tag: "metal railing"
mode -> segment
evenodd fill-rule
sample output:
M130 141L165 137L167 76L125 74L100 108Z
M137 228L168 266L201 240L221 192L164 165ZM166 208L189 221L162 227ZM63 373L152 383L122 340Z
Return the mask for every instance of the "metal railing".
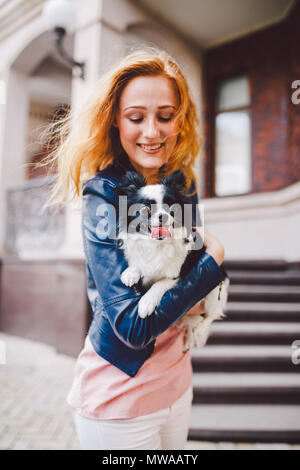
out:
M35 178L17 186L11 187L7 190L5 253L8 255L19 256L23 253L47 253L52 252L59 248L63 243L65 235L66 216L64 208L58 210L54 207L48 208L43 214L39 214L41 208L49 196L50 189L56 178L56 175L48 177Z

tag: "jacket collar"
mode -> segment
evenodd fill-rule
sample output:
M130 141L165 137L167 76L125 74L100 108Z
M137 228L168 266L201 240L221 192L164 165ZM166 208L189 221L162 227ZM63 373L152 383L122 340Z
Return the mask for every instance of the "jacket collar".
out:
M130 161L128 156L125 151L122 151L118 158L115 159L113 163L113 166L121 170L125 173L127 171L137 171L133 166Z

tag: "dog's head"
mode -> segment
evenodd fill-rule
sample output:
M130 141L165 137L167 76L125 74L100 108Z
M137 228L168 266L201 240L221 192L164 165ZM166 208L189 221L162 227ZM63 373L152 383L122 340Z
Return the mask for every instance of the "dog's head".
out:
M139 173L132 171L126 173L123 178L120 184L120 189L123 194L127 196L127 224L124 217L122 219L123 229L126 228L127 233L133 234L137 234L142 237L150 238L160 240L165 240L173 238L180 233L180 238L186 237L191 231L191 221L186 222L184 219L185 212L184 205L188 204L187 197L183 193L186 188L186 180L184 175L181 170L177 170L162 180L161 184L146 185L146 181ZM184 233L182 229L185 225L187 229Z

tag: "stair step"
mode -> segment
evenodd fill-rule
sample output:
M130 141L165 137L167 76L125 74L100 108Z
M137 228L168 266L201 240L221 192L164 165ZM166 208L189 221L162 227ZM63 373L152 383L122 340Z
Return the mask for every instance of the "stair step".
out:
M194 398L192 403L213 403L258 404L300 404L300 374L248 373L194 373L193 378Z
M216 321L211 326L211 333L206 344L245 344L262 345L266 344L291 345L295 340L300 339L300 323L266 322L262 322L258 324L255 322L228 322Z
M242 284L249 285L247 284L268 285L291 285L300 286L300 274L299 270L290 270L281 272L273 271L247 271L227 270L228 277L230 278L230 284Z
M250 285L246 284L244 285L230 285L228 299L231 303L233 301L264 302L285 302L289 303L294 302L300 302L300 290L298 286L291 286L287 285L281 286L262 286Z
M292 350L291 346L273 346L223 345L211 345L207 344L202 348L193 348L191 351L192 364L194 373L197 372L278 372L291 373L299 372L299 366L292 363Z
M190 418L189 440L213 441L252 442L284 442L296 444L300 442L300 406L276 405L225 405L215 404L215 405L203 404L205 405L193 404Z
M227 302L226 309L226 315L223 320L225 322L230 321L241 322L248 321L263 322L270 321L299 322L300 324L300 303L284 303L276 302L278 303L266 302Z
M207 344L202 348L195 348L191 350L193 373L193 389L194 393L190 425L189 439L202 441L261 442L272 442L300 443L300 365L293 364L292 357L295 350L291 347L295 340L300 340L300 271L297 264L292 266L281 260L256 260L252 261L242 261L224 262L224 267L230 279L229 296L224 319L213 323Z
M226 271L236 270L259 271L277 271L284 272L292 268L283 260L262 260L226 260L222 263Z

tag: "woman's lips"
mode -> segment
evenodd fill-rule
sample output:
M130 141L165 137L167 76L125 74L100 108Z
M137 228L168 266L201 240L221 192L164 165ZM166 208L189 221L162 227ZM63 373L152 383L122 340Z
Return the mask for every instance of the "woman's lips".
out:
M158 153L162 148L165 144L163 143L161 143L159 147L155 149L152 149L148 148L148 149L142 146L142 144L137 144L144 152L149 154ZM157 145L159 144L154 144L151 146ZM151 147L150 144L149 147Z

